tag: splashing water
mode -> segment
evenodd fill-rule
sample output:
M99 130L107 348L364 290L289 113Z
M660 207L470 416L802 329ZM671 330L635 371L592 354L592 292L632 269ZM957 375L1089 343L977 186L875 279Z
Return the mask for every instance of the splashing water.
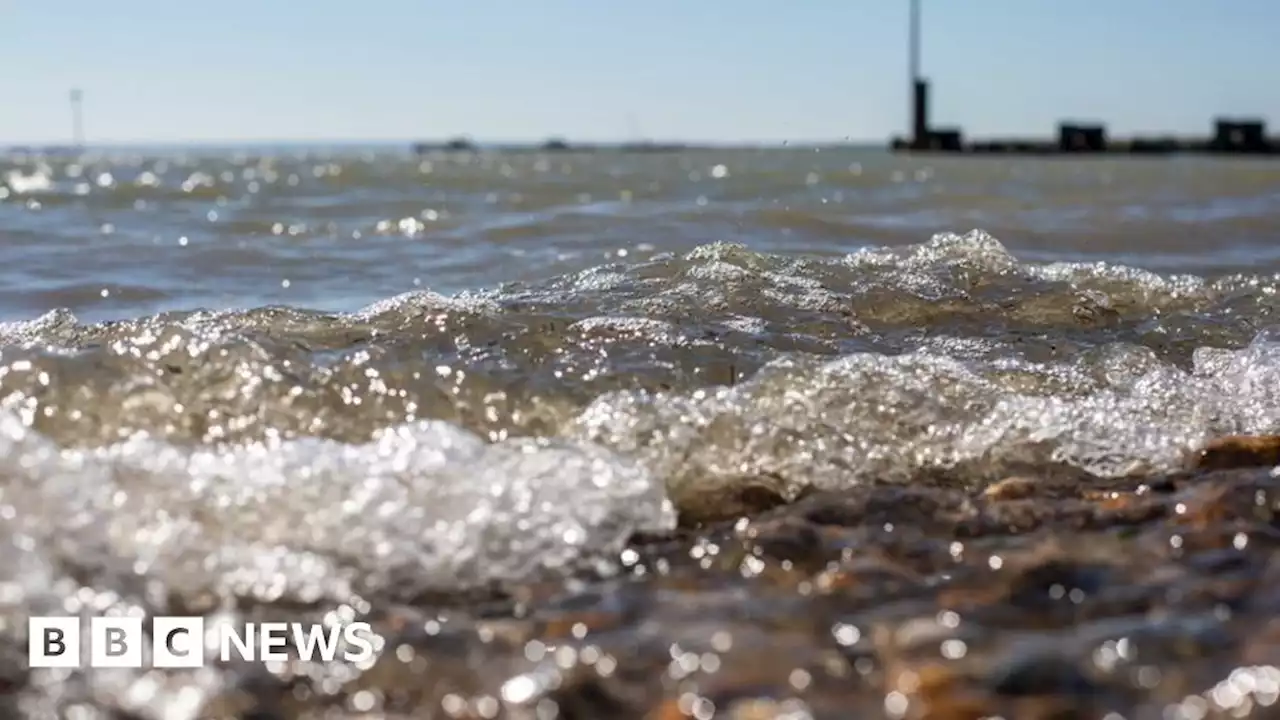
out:
M362 613L444 592L613 573L632 534L670 530L679 514L695 518L732 514L733 498L752 487L791 501L814 490L849 489L872 481L911 484L921 473L945 468L955 484L984 484L1020 467L1071 466L1101 477L1168 471L1214 434L1280 432L1280 352L1272 322L1280 278L1237 275L1216 279L1164 276L1111 264L1021 263L993 237L976 231L897 250L873 249L829 259L774 256L727 244L591 269L541 282L458 294L410 293L346 314L274 308L241 311L169 313L120 322L82 324L65 311L0 328L0 474L0 596L7 645L22 646L25 615L58 612L191 612L234 618L262 607L352 608ZM26 680L22 711L91 701L150 717L193 717L239 677L235 668L158 679L140 671L91 671L63 683L54 670Z

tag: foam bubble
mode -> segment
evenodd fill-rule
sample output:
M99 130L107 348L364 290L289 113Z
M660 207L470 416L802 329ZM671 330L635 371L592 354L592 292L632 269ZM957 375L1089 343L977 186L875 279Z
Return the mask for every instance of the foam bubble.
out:
M574 434L642 459L670 484L677 502L690 503L739 483L763 483L787 497L809 488L836 489L873 479L908 481L922 469L968 467L977 480L995 477L1017 463L1066 463L1102 476L1172 470L1185 460L1186 453L1213 435L1232 432L1265 433L1280 431L1280 402L1271 390L1280 382L1280 352L1270 342L1240 350L1200 350L1190 371L1158 359L1150 349L1115 343L1062 362L1039 363L970 353L962 359L925 350L899 355L859 353L828 361L794 358L775 361L740 386L683 393L619 392L599 398L576 419Z
M422 422L382 431L372 443L354 446L314 438L228 449L180 447L140 437L95 450L61 450L7 413L0 415L0 453L8 480L0 491L9 541L21 535L27 545L97 587L114 588L142 575L193 603L205 598L251 597L261 601L342 599L358 593L406 594L527 578L540 572L573 570L576 563L616 552L633 530L668 528L674 521L662 488L644 469L597 447L573 443L523 440L492 444L446 422ZM35 592L40 575L26 575L21 554L0 561L6 581Z

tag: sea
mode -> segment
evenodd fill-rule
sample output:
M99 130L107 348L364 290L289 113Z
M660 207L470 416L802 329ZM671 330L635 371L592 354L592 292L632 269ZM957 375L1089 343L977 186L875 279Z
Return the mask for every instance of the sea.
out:
M963 577L927 552L956 558L973 527L938 523L988 500L981 489L1011 476L1106 484L1115 503L1127 478L1174 477L1214 437L1280 434L1280 163L1261 158L1051 158L906 156L860 147L695 148L666 152L500 150L411 152L407 146L119 148L53 155L16 151L0 156L0 680L6 716L183 720L210 717L827 718L866 704L864 717L980 717L975 707L1012 717L1243 717L1280 699L1280 670L1248 654L1263 621L1237 628L1248 602L1187 600L1238 581L1239 558L1279 542L1269 520L1231 515L1213 555L1171 554L1168 527L1115 520L1142 538L1084 524L1007 528L1004 549L973 563L994 578L1015 564L1041 580L988 601L1008 614L1043 596L1063 601L1025 623L972 620L945 591ZM264 617L369 619L388 634L378 662L356 670L303 663L194 670L27 668L26 616L197 614L230 622ZM857 523L816 520L852 498L862 498ZM1170 518L1196 504L1180 490L1169 496ZM931 666L901 647L928 644ZM757 522L780 539L760 550ZM1239 593L1279 593L1280 580Z

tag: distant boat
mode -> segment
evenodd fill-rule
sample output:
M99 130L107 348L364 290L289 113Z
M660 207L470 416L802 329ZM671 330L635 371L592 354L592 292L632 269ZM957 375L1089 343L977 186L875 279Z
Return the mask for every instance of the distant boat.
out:
M464 152L473 152L477 150L476 145L470 140L466 138L455 138L443 144L435 143L415 143L412 150L417 154L421 155L439 151Z

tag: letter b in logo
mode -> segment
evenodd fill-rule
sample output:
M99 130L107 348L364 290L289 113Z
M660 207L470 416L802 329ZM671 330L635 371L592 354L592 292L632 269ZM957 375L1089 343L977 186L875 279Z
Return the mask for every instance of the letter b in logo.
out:
M80 666L80 650L79 645L80 621L79 617L30 617L28 621L28 641L29 667L34 668L51 668L55 667L72 668Z
M142 668L142 645L144 641L143 627L141 618L131 617L96 617L91 619L91 667Z

